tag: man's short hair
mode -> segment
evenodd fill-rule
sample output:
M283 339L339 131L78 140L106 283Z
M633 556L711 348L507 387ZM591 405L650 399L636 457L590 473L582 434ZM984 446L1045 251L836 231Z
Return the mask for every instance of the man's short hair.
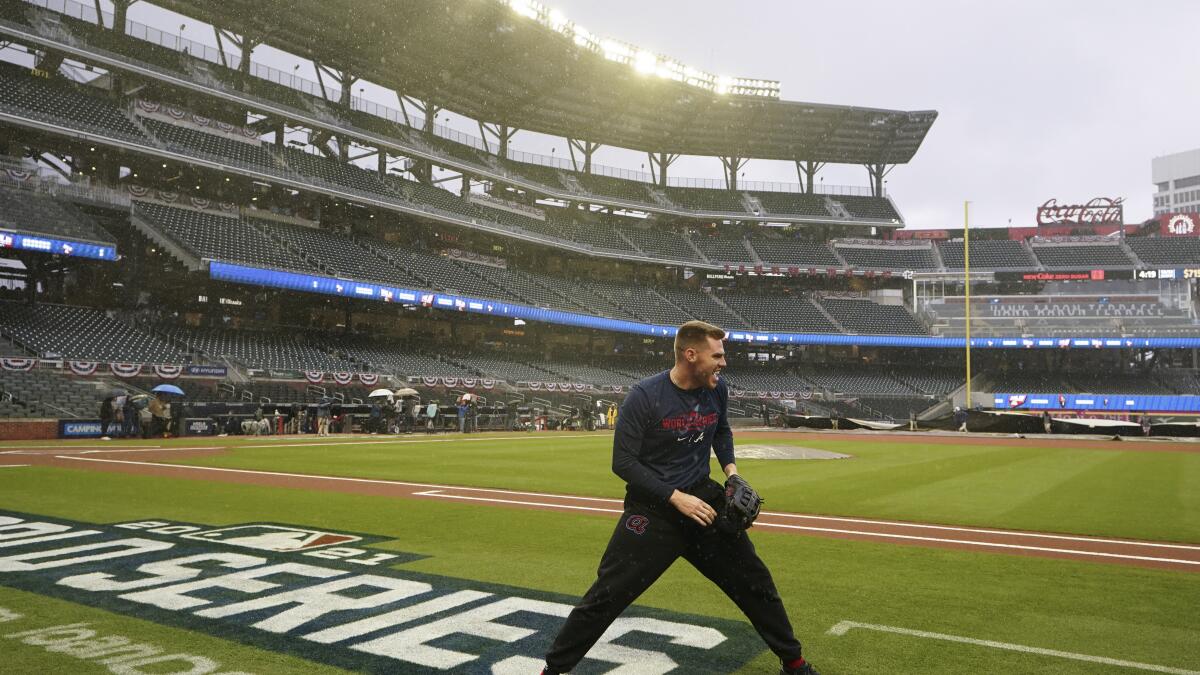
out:
M724 330L714 325L698 320L692 320L680 326L675 337L674 348L676 357L680 357L686 349L706 346L708 338L723 340L726 335Z

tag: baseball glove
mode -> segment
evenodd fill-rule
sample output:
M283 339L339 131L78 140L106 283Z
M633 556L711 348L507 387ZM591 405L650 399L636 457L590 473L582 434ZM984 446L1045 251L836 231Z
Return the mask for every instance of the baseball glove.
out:
M723 532L732 534L745 530L751 526L759 514L763 500L759 494L742 478L735 474L725 482L724 502L716 520L717 529Z

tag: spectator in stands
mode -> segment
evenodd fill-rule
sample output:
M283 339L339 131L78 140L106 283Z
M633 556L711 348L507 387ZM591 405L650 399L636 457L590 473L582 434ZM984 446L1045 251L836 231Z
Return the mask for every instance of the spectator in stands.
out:
M101 440L111 440L110 429L113 422L113 397L107 397L101 403L99 411L99 415L101 427Z
M968 411L961 407L956 407L954 413L954 422L957 426L957 430L961 432L968 432L967 425Z

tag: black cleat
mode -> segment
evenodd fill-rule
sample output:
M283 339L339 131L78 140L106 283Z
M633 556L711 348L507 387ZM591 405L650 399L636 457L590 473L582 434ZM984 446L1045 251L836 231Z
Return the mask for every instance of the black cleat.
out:
M806 662L796 668L790 668L785 665L781 665L780 675L821 675L810 663Z

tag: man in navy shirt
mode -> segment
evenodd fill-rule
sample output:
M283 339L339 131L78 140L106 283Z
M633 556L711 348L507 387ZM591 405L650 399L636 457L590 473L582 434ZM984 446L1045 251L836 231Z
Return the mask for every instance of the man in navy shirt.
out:
M578 664L613 621L681 556L719 586L736 603L781 662L781 675L818 675L805 660L771 576L745 532L719 533L713 523L724 492L722 486L710 478L710 451L714 452L726 476L737 474L732 433L726 416L728 389L718 375L725 366L724 330L698 320L681 325L675 338L675 367L636 383L621 407L614 439L612 471L628 483L623 513L599 565L597 580L569 616L547 655L543 675L567 673Z

